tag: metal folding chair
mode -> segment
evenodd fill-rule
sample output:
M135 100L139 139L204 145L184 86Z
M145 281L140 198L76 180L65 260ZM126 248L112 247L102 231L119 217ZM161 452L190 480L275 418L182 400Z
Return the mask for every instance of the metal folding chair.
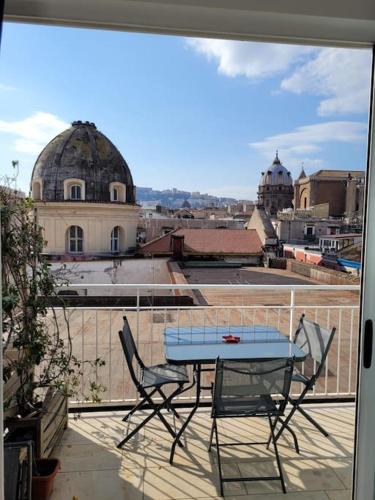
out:
M213 420L208 451L212 446L216 446L220 481L220 492L223 497L223 483L228 482L270 480L280 480L283 492L286 493L284 478L274 432L276 419L283 414L287 402L293 371L293 358L262 361L231 361L218 359L216 364L215 379L213 390L212 416ZM269 423L279 475L262 477L223 477L220 452L220 448L224 446L253 445L268 444L268 441L245 443L241 442L219 443L217 419L224 418L234 418L236 417L266 417ZM277 395L280 399L274 400L272 395ZM211 443L215 433L215 444Z
M142 410L146 407L152 410L143 421L118 444L116 448L121 448L130 439L150 420L157 415L173 438L177 436L168 422L160 411L165 408L172 412L178 418L180 417L171 403L174 397L184 392L184 384L189 383L186 367L169 364L162 364L146 367L139 355L128 321L124 315L124 323L123 330L118 332L131 377L131 378L142 400L137 405L136 404L122 420L125 421L138 410ZM177 384L177 388L168 396L163 392L162 387L168 384ZM151 398L155 395L161 396L161 402L156 402ZM136 373L137 367L140 373L140 378L138 378Z
M303 390L297 399L294 399L289 396L287 401L293 406L290 412L282 423L280 430L276 433L276 441L278 440L285 429L288 425L296 410L301 414L325 436L328 437L328 432L300 406L307 393L313 389L324 368L326 359L335 334L336 328L334 327L330 330L322 327L317 323L307 320L303 314L300 319L294 338L294 343L304 351L306 355L306 361L310 361L313 366L313 374L309 377L296 370L294 372L292 378L292 382L298 382L303 384ZM298 447L295 451L299 452Z

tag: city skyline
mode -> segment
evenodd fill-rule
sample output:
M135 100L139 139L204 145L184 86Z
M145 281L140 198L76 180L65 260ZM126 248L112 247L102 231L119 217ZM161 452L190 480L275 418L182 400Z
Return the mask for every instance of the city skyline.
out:
M307 175L322 168L357 170L365 170L371 52L369 50L324 48L212 40L54 27L5 24L3 36L0 87L0 145L2 152L1 173L12 174L11 160L20 160L19 188L27 192L33 165L39 153L51 139L77 119L94 121L99 129L113 141L130 166L135 184L160 190L176 187L181 190L206 192L210 195L255 200L261 172L270 166L278 148L281 161L296 179L303 163Z

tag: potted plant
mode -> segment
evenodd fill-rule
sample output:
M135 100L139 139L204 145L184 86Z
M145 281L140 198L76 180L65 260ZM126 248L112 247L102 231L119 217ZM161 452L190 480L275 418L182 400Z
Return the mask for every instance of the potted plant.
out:
M32 500L48 500L52 494L55 477L60 469L60 462L58 459L50 458L46 458L44 459L37 459L34 466L33 470L32 483Z
M29 439L33 442L35 458L48 458L67 425L68 407L68 398L79 393L84 363L88 364L95 370L104 363L101 359L91 360L80 360L73 354L69 323L64 305L63 297L56 295L60 286L67 283L63 275L58 272L52 272L49 262L43 255L44 242L42 228L38 225L36 212L30 199L22 197L14 190L9 187L0 186L2 288L2 316L4 368L3 372L4 392L4 427L14 439ZM101 393L105 388L90 379L88 385L90 394L84 398L99 401ZM39 465L42 470L46 465ZM38 476L38 465L35 472Z

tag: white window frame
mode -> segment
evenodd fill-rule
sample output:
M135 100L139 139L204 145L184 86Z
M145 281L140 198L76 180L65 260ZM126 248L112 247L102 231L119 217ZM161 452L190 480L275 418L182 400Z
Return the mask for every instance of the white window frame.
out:
M120 202L125 203L126 201L126 185L122 183L116 182L111 182L109 187L110 191L110 201L113 202ZM117 191L117 199L115 199L114 193L116 189Z
M68 227L67 232L67 249L68 253L73 254L82 254L84 250L84 232L81 226L76 225L72 225ZM73 243L75 248L76 249L71 250L71 243ZM75 233L72 237L71 232L73 228ZM77 248L81 245L81 249ZM81 231L81 235L80 236L79 231Z
M121 226L114 226L111 232L111 237L110 241L111 249L111 253L118 253L120 250L120 248ZM116 230L117 234L114 234Z
M75 178L69 178L64 180L64 200L83 201L85 200L85 181L81 179ZM81 198L72 198L71 195L71 188L74 186L80 186L81 190Z

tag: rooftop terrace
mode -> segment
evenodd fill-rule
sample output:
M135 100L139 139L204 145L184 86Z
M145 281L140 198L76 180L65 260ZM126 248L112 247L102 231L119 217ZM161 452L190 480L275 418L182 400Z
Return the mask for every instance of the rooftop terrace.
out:
M79 500L196 499L220 498L218 490L218 476L215 451L207 452L211 421L209 408L201 408L183 436L185 448L177 451L173 467L168 462L171 440L164 427L160 425L158 419L154 419L120 451L115 448L127 428L127 424L122 422L123 413L103 412L84 414L76 421L72 415L62 441L53 454L62 460L62 468L56 479L55 490L51 500L65 500L74 498ZM325 438L303 418L297 416L293 421L293 427L297 433L301 450L300 455L295 453L292 443L283 437L278 444L286 477L287 495L281 493L279 482L227 483L225 487L225 497L232 500L240 498L254 500L280 499L317 500L346 500L350 498L351 473L354 423L354 405L350 404L309 406L312 415L324 425L330 434L329 438ZM274 474L274 456L262 446L248 447L226 448L222 450L227 475ZM230 440L256 440L267 435L267 424L264 419L248 418L220 422L224 440L230 436ZM129 425L133 426L138 420L134 419ZM187 411L180 412L183 419ZM168 415L171 424L173 419Z

